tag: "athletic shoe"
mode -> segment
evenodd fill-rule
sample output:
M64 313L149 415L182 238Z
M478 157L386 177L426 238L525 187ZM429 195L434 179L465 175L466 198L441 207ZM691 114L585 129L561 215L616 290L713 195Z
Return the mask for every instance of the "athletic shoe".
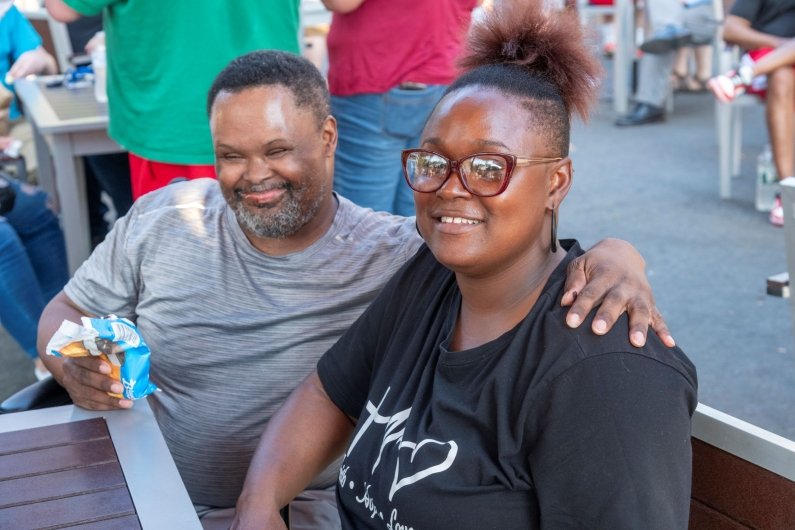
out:
M692 33L685 28L669 25L654 33L646 40L641 44L640 48L643 52L651 54L661 54L670 52L691 43L692 37Z
M781 198L777 196L773 207L769 215L769 222L773 225L781 228L784 224L784 219L783 208Z

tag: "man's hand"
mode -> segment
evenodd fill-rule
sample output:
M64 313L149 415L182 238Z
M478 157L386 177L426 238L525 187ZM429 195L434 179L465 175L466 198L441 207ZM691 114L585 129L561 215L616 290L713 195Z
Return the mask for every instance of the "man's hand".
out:
M675 343L660 312L656 306L651 288L645 273L645 262L635 248L624 240L606 239L598 243L583 255L573 260L567 268L567 277L561 302L562 307L571 305L566 321L570 327L576 328L593 308L599 306L591 327L595 334L602 335L609 331L624 311L628 312L629 322L630 342L638 347L645 345L648 327L652 327L664 344L672 348Z
M99 410L108 410L132 407L132 400L113 398L106 393L110 392L121 394L123 390L122 384L109 376L111 369L109 363L98 357L82 357L78 358L56 357L47 353L47 344L64 320L80 324L82 316L93 316L77 306L62 290L46 305L39 322L37 344L40 358L56 380L66 389L75 404L86 409Z
M111 369L109 364L97 357L67 358L63 359L61 376L57 378L60 384L66 389L74 403L81 407L92 410L109 410L132 407L132 401L127 399L121 399L109 396L108 392L119 394L123 392L122 384L109 376Z
M55 59L41 47L40 47L33 50L30 50L21 54L8 71L8 76L15 80L33 74L54 74L57 70Z

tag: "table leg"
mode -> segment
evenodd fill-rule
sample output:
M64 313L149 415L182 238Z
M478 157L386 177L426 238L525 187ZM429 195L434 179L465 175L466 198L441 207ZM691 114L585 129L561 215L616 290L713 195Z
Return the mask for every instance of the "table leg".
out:
M48 193L57 204L59 204L55 185L54 174L50 150L47 142L34 123L30 122L33 135L37 165L36 172L38 184Z
M613 68L613 106L616 113L622 115L628 112L629 106L630 88L635 49L634 10L632 0L615 0L615 8L616 12L615 21L617 44L614 56Z
M72 140L70 135L53 135L53 161L58 173L55 182L61 207L60 211L70 273L71 275L90 254L91 250L87 200L84 170L82 158L74 155L72 147Z

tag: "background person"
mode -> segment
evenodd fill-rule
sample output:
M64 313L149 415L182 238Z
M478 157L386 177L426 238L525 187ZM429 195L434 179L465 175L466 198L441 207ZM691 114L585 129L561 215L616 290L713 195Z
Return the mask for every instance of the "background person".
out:
M326 81L313 65L297 55L270 50L249 53L231 62L217 77L207 98L219 180L202 179L168 186L139 199L45 310L39 330L39 354L78 406L94 409L128 408L133 403L106 395L118 383L108 378L109 367L95 358L61 359L45 355L44 346L64 319L79 322L80 316L114 314L134 320L151 349L151 377L162 390L148 398L193 503L204 518L218 515L218 508L232 508L238 499L250 460L266 422L295 386L311 371L320 355L353 323L400 265L408 260L421 243L413 220L361 208L331 191L337 126L330 112ZM655 307L638 252L624 242L607 239L572 264L564 302L572 303L570 324L577 325L594 304L604 299L593 327L603 334L626 308L632 310L632 340L643 344L650 320L665 339L672 341ZM314 481L314 488L328 487L335 481L336 470ZM322 515L329 503L311 500Z
M732 101L739 95L748 91L755 93L754 84L765 82L764 76L781 67L795 65L795 39L791 39L755 61L751 60L745 61L736 69L714 77L710 80L709 87L717 99L725 104Z
M671 351L653 336L642 349L628 343L622 322L604 338L565 327L565 314L557 302L563 292L566 263L582 252L574 241L563 250L556 237L557 212L571 185L572 165L568 155L571 112L585 116L596 94L598 64L583 41L578 20L570 14L544 12L539 1L499 3L492 16L473 28L464 65L473 68L451 84L426 124L419 148L402 152L406 178L414 190L418 230L427 244L390 280L374 302L318 363L317 371L305 379L267 426L244 485L234 528L285 528L278 511L326 464L344 453L336 488L342 528L686 528L689 514L691 465L690 420L697 403L695 368L679 349Z
M724 24L723 37L727 43L738 45L748 52L750 61L756 61L795 36L795 1L787 0L736 0L732 6ZM765 99L767 128L778 180L795 175L795 70L786 64L773 69L766 74L766 83L757 90L751 90ZM768 219L775 226L783 226L783 210L780 197L778 197Z
M403 182L399 154L401 150L417 144L424 122L448 84L456 76L455 61L477 0L438 0L430 3L420 0L323 0L324 6L335 12L328 37L328 78L333 114L338 121L339 137L335 166L334 190L359 205L406 216L414 214L414 205L410 191Z
M20 13L11 0L0 1L0 73L3 85L9 90L13 90L13 81L31 74L53 74L57 72L57 66L55 60L42 46L42 40L29 21ZM20 117L20 111L15 100L11 106L9 120L14 121Z
M676 62L678 50L687 45L703 45L709 43L713 37L716 26L712 21L712 8L710 3L701 2L691 7L679 0L648 0L645 5L645 10L652 33L640 47L644 53L640 60L638 70L638 86L635 98L635 105L628 114L619 118L615 122L617 126L633 126L661 122L665 120L665 103L670 91L670 81Z
M45 192L31 185L22 183L0 174L0 322L34 363L36 376L41 379L49 375L42 362L37 355L36 342L38 322L46 303L60 291L69 278L66 260L64 241L57 217Z
M107 56L107 85L109 112L109 135L130 153L131 180L133 199L162 186L177 178L215 177L212 143L206 118L202 111L207 91L215 75L232 59L243 53L257 49L278 49L298 53L299 0L268 2L196 0L188 2L163 2L156 0L46 0L45 5L54 19L64 22L72 22L82 15L104 14Z

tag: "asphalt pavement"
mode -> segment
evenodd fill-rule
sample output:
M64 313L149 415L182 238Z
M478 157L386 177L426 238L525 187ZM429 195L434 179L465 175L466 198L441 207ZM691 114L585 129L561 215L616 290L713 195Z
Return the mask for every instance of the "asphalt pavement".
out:
M659 304L677 341L698 368L700 402L795 440L795 347L788 300L765 295L765 278L786 269L783 231L768 224L767 215L754 210L754 185L756 158L767 142L762 107L748 108L744 114L742 175L734 179L732 199L724 201L718 197L717 149L713 100L710 94L676 94L674 110L665 123L621 129L613 125L614 116L609 99L605 97L588 124L575 124L572 138L575 173L573 189L561 208L559 236L578 238L586 247L605 237L620 237L633 243L647 260L647 271ZM32 365L6 334L0 329L0 399L33 381Z

